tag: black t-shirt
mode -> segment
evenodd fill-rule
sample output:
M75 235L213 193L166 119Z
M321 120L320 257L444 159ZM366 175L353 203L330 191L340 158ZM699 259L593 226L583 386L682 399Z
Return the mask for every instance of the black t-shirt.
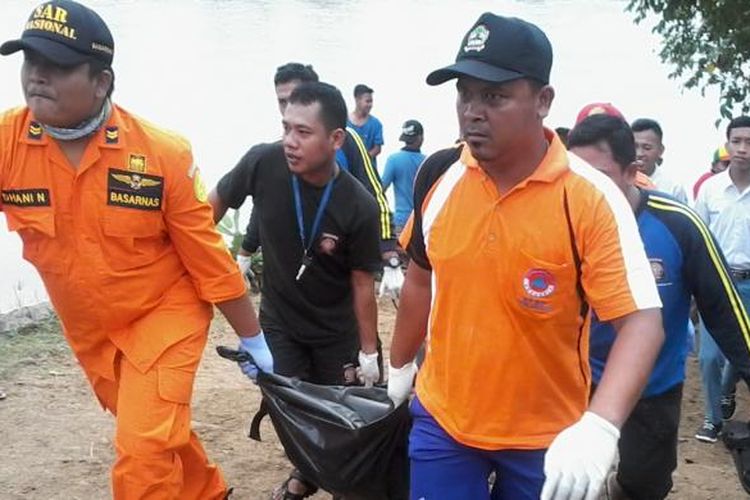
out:
M229 207L239 208L249 194L259 211L259 228L263 244L264 266L263 292L260 315L262 324L268 322L307 342L327 342L342 334L356 333L358 328L352 305L351 270L375 272L381 267L378 205L373 198L358 181L345 171L340 171L334 182L329 202L311 250L312 261L298 282L296 276L302 262L303 248L298 229L291 178L281 142L258 145L249 150L234 168L223 177L217 186L218 195ZM324 188L310 185L299 179L306 238L309 234Z

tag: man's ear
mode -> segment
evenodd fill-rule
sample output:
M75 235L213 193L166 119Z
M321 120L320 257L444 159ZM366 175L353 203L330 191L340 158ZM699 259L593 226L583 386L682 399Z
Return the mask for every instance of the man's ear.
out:
M95 78L95 94L97 98L102 99L106 98L106 97L109 92L114 80L114 76L111 70L102 70Z
M346 137L346 133L344 129L338 128L331 132L330 137L333 142L335 149L340 149L343 145Z
M537 114L540 119L546 118L549 113L553 101L555 96L555 92L553 88L549 85L545 85L538 93L537 98Z
M641 163L637 161L633 161L633 162L623 169L623 177L625 181L628 185L635 185L637 172L640 170Z

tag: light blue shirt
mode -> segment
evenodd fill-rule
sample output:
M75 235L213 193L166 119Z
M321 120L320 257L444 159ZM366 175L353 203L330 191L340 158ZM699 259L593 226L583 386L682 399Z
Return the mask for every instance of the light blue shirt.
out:
M394 216L394 224L398 227L403 227L413 209L413 187L414 181L418 168L425 159L425 155L418 151L404 149L389 156L386 163L382 179L383 191L386 191L392 183L394 187L395 199L395 204L396 208Z
M375 145L384 145L383 134L383 127L380 121L374 116L370 115L364 123L360 126L354 124L351 120L347 119L347 126L353 128L359 135L362 139L367 150L370 151ZM372 158L373 167L376 163L375 158Z

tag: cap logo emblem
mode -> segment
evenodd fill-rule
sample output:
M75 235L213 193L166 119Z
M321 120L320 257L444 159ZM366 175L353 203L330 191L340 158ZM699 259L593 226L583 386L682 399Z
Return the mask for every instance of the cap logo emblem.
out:
M76 40L77 38L75 28L67 27L67 20L68 12L63 8L49 4L38 6L32 15L32 19L28 21L25 27L26 30L36 30L54 33L69 39Z
M473 29L468 35L466 44L463 49L464 52L477 51L478 52L483 50L489 37L490 33L486 26L480 24Z

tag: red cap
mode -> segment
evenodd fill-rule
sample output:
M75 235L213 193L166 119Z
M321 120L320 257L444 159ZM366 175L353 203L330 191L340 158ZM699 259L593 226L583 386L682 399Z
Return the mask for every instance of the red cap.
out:
M585 119L590 116L598 114L604 114L617 117L621 119L625 120L623 114L615 107L610 103L598 102L589 104L583 107L577 116L575 124L577 125Z

